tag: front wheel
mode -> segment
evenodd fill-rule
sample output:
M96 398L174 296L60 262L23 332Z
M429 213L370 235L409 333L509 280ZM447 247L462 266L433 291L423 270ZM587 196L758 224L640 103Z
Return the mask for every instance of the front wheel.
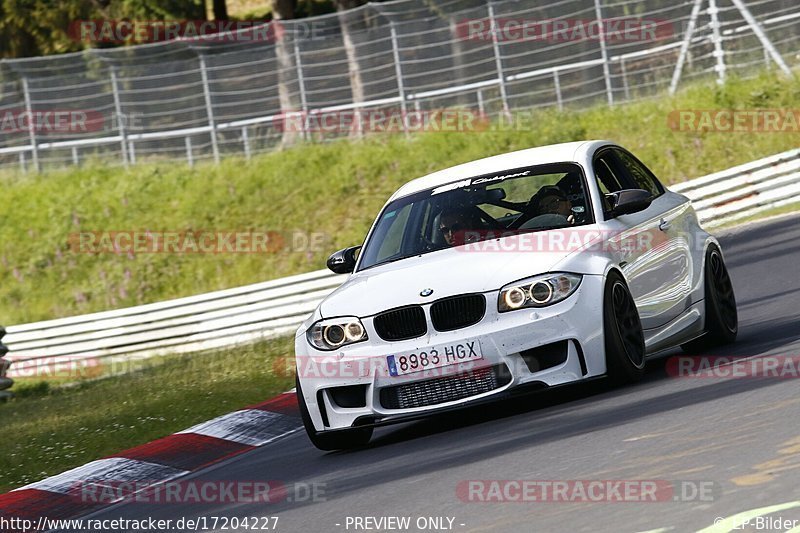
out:
M645 365L645 347L644 336L637 308L624 279L617 272L611 272L608 277L605 290L603 311L604 323L605 351L608 376L613 383L620 384L635 382L643 376Z
M352 428L341 430L326 432L318 432L315 428L311 419L302 391L299 378L296 378L296 392L302 420L308 436L314 446L321 450L327 451L351 449L365 446L372 437L373 427L363 428Z
M709 348L734 342L738 333L738 314L732 282L718 246L712 245L707 249L704 273L705 295L705 333L700 337L681 346L687 353L695 353Z

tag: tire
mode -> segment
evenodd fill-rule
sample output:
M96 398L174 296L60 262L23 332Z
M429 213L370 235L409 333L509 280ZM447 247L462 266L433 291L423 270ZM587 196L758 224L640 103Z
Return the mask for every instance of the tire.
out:
M611 272L608 277L604 293L603 317L607 374L612 383L620 385L637 381L643 376L645 365L645 349L644 336L639 315L635 303L625 282L621 275L616 272Z
M314 426L307 408L298 377L296 379L296 392L302 420L307 434L313 445L319 449L326 451L351 449L365 446L372 437L373 427L363 428L356 428L324 432L318 432Z
M711 347L718 346L734 342L738 333L738 316L734 291L727 268L724 263L721 252L716 245L710 245L707 251L704 271L705 299L705 332L701 337L680 346L686 353L696 353Z

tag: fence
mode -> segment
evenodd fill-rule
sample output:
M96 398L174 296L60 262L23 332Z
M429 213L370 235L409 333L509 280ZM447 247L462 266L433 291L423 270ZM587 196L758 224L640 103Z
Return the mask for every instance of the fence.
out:
M50 131L31 121L0 127L0 166L25 169L79 164L88 157L129 165L145 159L217 160L227 154L251 155L301 141L322 142L341 135L362 135L362 113L368 110L416 111L453 107L471 108L490 116L501 116L518 109L573 106L630 101L679 87L680 81L715 75L721 81L732 72L747 75L766 66L787 71L799 62L800 8L795 0L593 0L499 0L487 3L476 0L396 0L323 16L273 24L272 38L252 39L252 33L239 32L226 39L183 40L113 49L90 49L81 53L0 62L0 117L51 111L76 112L83 117L65 131ZM346 112L356 115L352 132L286 131L286 116L309 117ZM632 36L610 33L613 21L647 25L656 31ZM601 23L609 32L605 38L582 37L578 30L593 27L588 22ZM554 26L536 26L543 22L566 24L573 33L559 33ZM541 29L532 35L518 33L520 27Z
M28 363L24 366L30 373L38 364L51 366L82 359L118 359L141 358L171 353L186 353L247 343L292 333L330 292L340 285L346 277L323 270L267 282L136 307L8 327L7 342L10 348L9 361ZM763 210L800 201L800 148L716 173L672 187L692 199L701 221L710 226L730 222Z

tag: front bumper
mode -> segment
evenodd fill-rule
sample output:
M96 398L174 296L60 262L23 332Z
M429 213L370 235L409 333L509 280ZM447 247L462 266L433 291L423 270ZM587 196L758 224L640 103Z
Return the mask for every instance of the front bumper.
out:
M370 339L333 352L318 351L308 343L304 334L298 335L295 344L299 380L310 417L317 431L343 429L367 421L414 418L500 396L509 390L528 384L551 386L569 383L606 374L602 320L604 280L602 276L584 275L579 288L566 300L545 308L520 310L503 313L497 311L497 291L485 293L487 306L483 319L477 324L453 331L441 332L435 330L430 322L430 305L423 305L428 323L428 333L424 336L402 341L384 341L376 334L371 317L361 319ZM478 340L484 360L398 376L389 376L387 356L465 340ZM494 381L484 375L490 371L496 374ZM397 390L405 400L397 401Z

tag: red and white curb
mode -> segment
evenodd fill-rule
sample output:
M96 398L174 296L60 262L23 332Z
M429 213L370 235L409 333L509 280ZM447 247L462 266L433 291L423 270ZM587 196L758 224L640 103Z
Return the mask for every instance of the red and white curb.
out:
M224 415L163 438L84 465L0 495L0 517L33 520L35 524L41 516L53 519L73 518L106 504L82 501L78 494L84 484L144 482L155 484L178 478L222 460L264 445L302 429L295 391L290 391L262 403Z

